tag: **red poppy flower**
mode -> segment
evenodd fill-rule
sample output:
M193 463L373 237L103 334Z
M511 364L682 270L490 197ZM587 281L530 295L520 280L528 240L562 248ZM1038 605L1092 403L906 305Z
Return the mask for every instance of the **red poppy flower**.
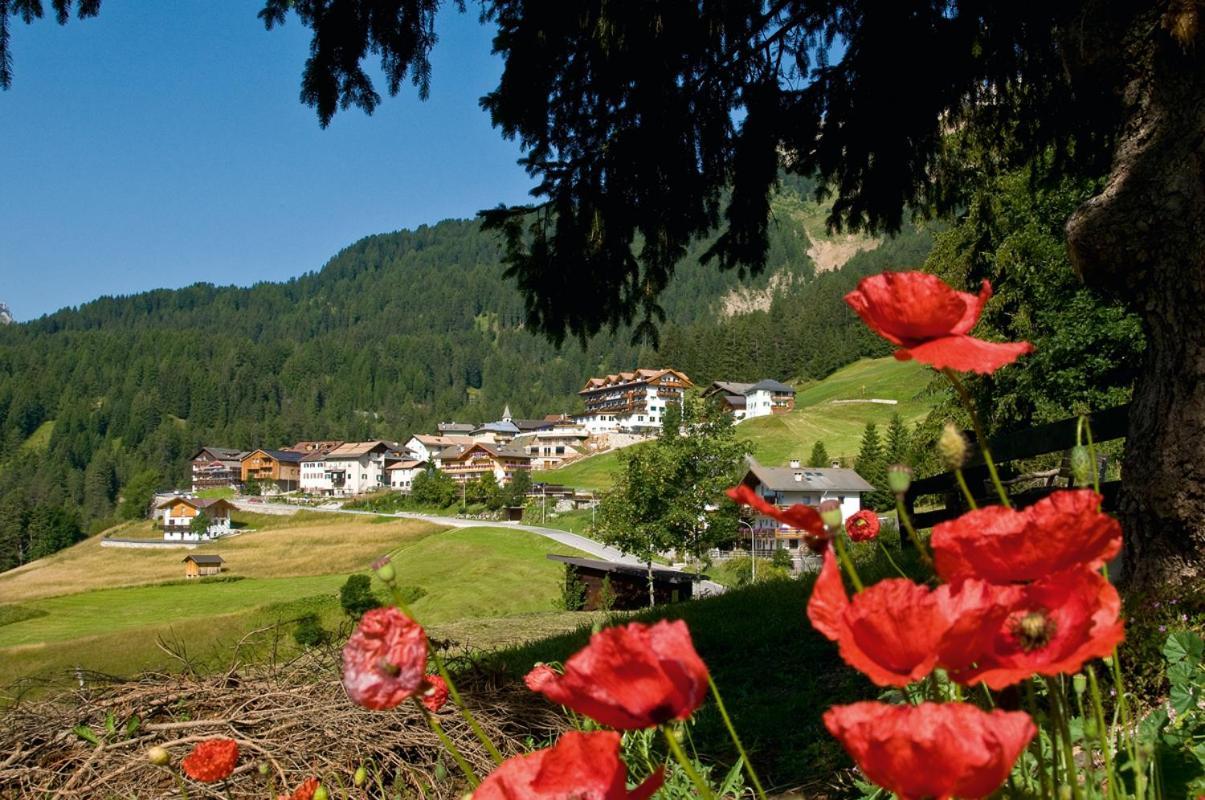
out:
M630 791L626 788L627 769L619 755L621 735L612 731L598 731L588 733L566 732L553 747L514 757L504 762L479 785L473 795L475 800L645 800L661 787L664 780L663 768L657 770L639 786Z
M291 794L283 795L278 795L277 800L312 800L317 789L320 784L319 778L311 777L301 783Z
M702 704L708 689L708 670L694 648L685 622L663 620L651 626L637 623L605 629L593 635L588 645L567 660L563 676L541 665L532 670L526 679L528 686L553 701L585 715L604 725L623 730L653 727L674 719L685 720Z
M343 650L343 684L348 695L354 702L367 708L379 710L393 708L418 691L425 677L427 650L427 638L421 626L394 607L371 609L363 617Z
M835 556L829 551L808 603L808 616L815 628L838 645L842 659L881 686L902 686L924 677L946 659L962 664L970 662L964 650L980 646L970 641L973 634L1003 615L994 604L994 597L977 590L983 585L978 582L957 592L947 584L933 590L905 579L885 579L859 592L851 602L847 597Z
M190 777L198 781L211 783L223 780L231 775L238 761L239 748L235 741L228 739L212 739L198 743L189 754L181 762L182 769Z
M1099 573L1081 567L1050 575L1035 583L1022 586L991 586L997 606L1006 612L981 641L980 650L971 667L951 670L952 676L961 683L981 682L993 689L1000 689L1017 683L1035 674L1052 675L1077 672L1086 661L1111 654L1124 638L1124 625L1120 618L1121 601L1116 589Z
M899 360L914 359L939 369L946 368L988 374L1033 350L1029 342L992 343L969 336L991 294L990 282L984 280L978 296L955 290L936 276L918 272L886 272L862 279L855 290L845 295L845 301L871 329L900 348L894 355Z
M425 683L421 690L421 702L431 712L438 712L447 701L449 694L448 685L440 675L430 675L425 678Z
M1026 713L996 710L988 713L965 703L923 703L919 705L892 705L868 701L830 708L823 716L824 725L840 742L870 780L906 800L918 798L984 798L996 790L1007 777L1015 761L1038 731Z
M880 531L880 523L878 517L873 510L863 509L850 516L845 523L846 531L851 540L859 542L872 540L876 538Z
M818 553L823 552L828 542L828 534L818 511L814 508L801 504L795 504L785 509L780 509L767 501L747 485L742 484L726 490L726 494L735 502L752 508L761 514L775 519L793 529L805 532L805 542L810 549Z
M1058 491L1018 512L1001 506L990 506L971 511L954 520L936 525L931 538L937 572L945 580L954 582L974 576L993 583L1006 583L1036 580L1048 574L1079 566L1095 569L1119 553L1122 539L1121 527L1117 520L1099 511L1102 498L1090 489Z

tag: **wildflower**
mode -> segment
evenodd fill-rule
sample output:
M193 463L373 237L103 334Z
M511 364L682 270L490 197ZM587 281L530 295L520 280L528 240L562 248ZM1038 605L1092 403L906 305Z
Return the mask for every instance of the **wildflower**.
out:
M918 705L892 705L870 701L831 707L822 718L827 729L836 737L870 780L906 800L929 797L938 798L984 798L996 790L1007 777L1016 759L1036 734L1036 728L1027 713L996 710L989 713L964 703L922 703Z
M1001 689L1036 674L1051 675L1077 672L1086 661L1110 654L1124 637L1124 627L1119 617L1121 605L1117 590L1099 573L1080 567L1050 575L1035 583L1023 586L993 586L997 606L1007 612L990 636L980 638L984 644L973 666L952 670L952 677L963 683L981 682L993 689Z
M427 641L423 627L395 608L389 607L370 610L363 617L343 649L343 685L349 697L356 703L367 708L379 710L393 708L418 691L425 677Z
M871 329L900 348L894 355L899 360L914 359L938 369L946 368L988 374L1033 350L1029 342L993 343L967 336L977 322L984 306L991 296L990 282L984 280L978 296L956 291L936 276L917 272L887 272L862 279L855 290L845 295L845 301Z
M430 712L438 712L448 700L449 690L447 684L440 675L428 675L421 689L421 702Z
M170 763L170 754L165 748L158 746L150 747L146 752L147 759L150 763L157 766L165 766Z
M824 522L816 509L803 504L795 504L785 509L781 509L768 502L747 485L742 484L728 489L726 493L736 503L749 506L761 514L775 519L793 529L805 532L805 542L809 548L818 553L823 552L827 546L829 537Z
M1036 580L1048 574L1079 566L1095 569L1116 555L1121 547L1121 526L1115 519L1099 511L1101 497L1090 489L1058 491L1021 511L994 505L971 511L954 520L936 525L931 538L937 572L945 581L956 582L973 577L1000 584Z
M980 631L992 630L1004 611L981 589L987 586L978 582L970 583L956 592L948 584L933 590L905 579L885 579L861 591L850 601L845 591L835 557L831 551L827 553L808 604L808 616L815 628L838 645L841 657L880 686L902 686L926 676L940 663L970 664L982 645Z
M633 790L626 789L627 769L619 755L621 735L613 731L566 732L553 747L508 759L484 780L473 794L474 800L511 800L516 797L529 800L577 798L581 800L645 800L661 787L664 780L663 768L659 769Z
M637 623L605 629L593 635L588 645L566 660L563 676L542 665L532 670L526 678L527 685L551 700L613 728L627 730L653 727L669 721L687 719L702 703L708 688L708 670L694 648L685 622L663 620L651 626Z
M278 796L277 800L314 800L317 792L321 788L319 779L315 777L310 777L297 786L297 788L290 794Z
M197 781L213 783L229 777L237 764L239 751L237 742L229 739L210 739L197 744L181 763L182 770L190 777Z
M872 540L876 538L880 531L879 519L873 510L863 509L850 516L845 525L846 531L851 540L859 542Z
M1158 628L1159 632L1163 633L1167 631L1166 625L1160 625Z

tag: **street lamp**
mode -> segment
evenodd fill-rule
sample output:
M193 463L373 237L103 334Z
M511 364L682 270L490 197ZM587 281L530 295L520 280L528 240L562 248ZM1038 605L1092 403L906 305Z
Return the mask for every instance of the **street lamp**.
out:
M753 525L745 520L737 518L738 525L743 525L749 528L750 532L751 554L751 582L755 582L756 576L756 534Z

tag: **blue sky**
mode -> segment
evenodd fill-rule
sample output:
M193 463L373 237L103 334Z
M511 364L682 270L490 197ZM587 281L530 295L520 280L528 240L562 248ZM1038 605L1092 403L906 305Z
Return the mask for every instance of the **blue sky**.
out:
M177 0L171 3L105 0L99 17L58 27L51 16L27 26L14 20L11 43L15 75L12 89L0 93L0 297L21 321L101 296L207 281L220 284L284 279L319 267L339 249L363 236L475 213L500 202L522 202L531 183L518 165L519 149L492 128L477 99L496 84L502 63L489 53L490 29L479 25L473 6L465 16L448 9L439 18L430 100L421 103L408 85L396 99L387 97L371 118L356 109L338 113L328 130L320 129L314 111L298 101L301 71L308 51L309 32L293 20L268 33L256 17L259 0Z

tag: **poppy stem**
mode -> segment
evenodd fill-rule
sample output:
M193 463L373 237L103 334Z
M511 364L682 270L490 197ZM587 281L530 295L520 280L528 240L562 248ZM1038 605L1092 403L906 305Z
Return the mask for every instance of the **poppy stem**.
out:
M1035 725L1039 730L1039 735L1034 738L1034 747L1038 764L1038 773L1042 798L1053 797L1054 789L1051 783L1057 783L1057 780L1051 780L1057 776L1047 772L1041 734L1041 718L1038 712L1035 694L1032 681L1025 681L1026 699L1030 715Z
M908 578L908 577L891 556L888 550L883 544L881 539L875 539L881 551L895 571L903 578Z
M448 686L449 695L474 734L482 744L496 764L501 764L504 760L500 752L482 728L464 702L454 682L441 657L428 639L428 650L431 660L435 665L438 672ZM397 608L412 619L416 619L413 613L406 604L399 588L395 581L387 581L392 597Z
M717 686L709 673L708 678L709 686L723 721L738 752L744 764L745 770L754 785L759 800L766 800L766 794L731 720Z
M1046 677L1046 683L1053 717L1052 721L1063 750L1064 776L1071 789L1073 800L1081 800L1082 794L1074 758L1074 750L1071 738L1066 712L1066 699L1062 688L1056 678ZM1052 741L1052 746L1057 746L1056 742Z
M857 592L861 592L864 588L863 584L844 545L844 540L838 532L831 537L839 560L847 573Z
M942 372L952 384L958 394L963 405L970 415L975 432L978 445L982 453L991 478L1003 505L1007 508L1011 508L1011 503L1000 479L994 463L983 427L974 403L969 393L956 372L949 368L944 368Z
M962 471L959 467L954 470L956 479L967 501L968 505L971 510L977 510L978 506L966 482Z
M672 730L667 726L662 726L661 729L669 747L674 756L698 791L700 796L706 800L714 800L714 794L687 757Z
M934 570L934 564L925 546L921 540L911 521L910 516L904 506L902 494L896 494L896 503L897 517L902 523L927 569Z
M1104 715L1102 698L1094 670L1089 664L1085 670L1088 678L1090 695L1096 722L1098 736L1101 747L1107 784L1106 789L1106 796L1110 798L1116 796L1115 778L1112 766L1113 747Z
M417 696L412 696L411 699L419 710L427 724L437 736L444 748L457 764L468 781L471 788L475 788L480 784L480 780L473 769L467 762L454 743L447 735L438 721L422 704Z

